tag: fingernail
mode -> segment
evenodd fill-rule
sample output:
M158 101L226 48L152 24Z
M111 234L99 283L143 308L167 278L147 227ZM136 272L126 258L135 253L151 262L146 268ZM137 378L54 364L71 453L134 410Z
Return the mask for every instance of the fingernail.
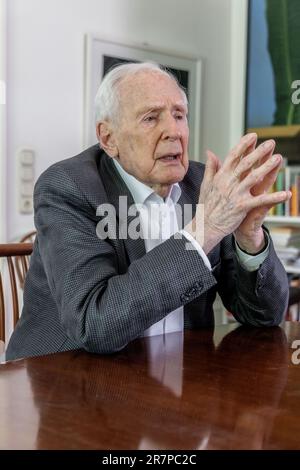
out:
M270 149L275 145L275 141L273 140L269 140L265 142L261 145L265 148L263 149Z
M251 134L247 134L246 139L249 143L250 142L256 139L257 138L257 134L255 133L249 133Z
M281 160L281 156L278 154L272 156L272 161L275 162L279 162Z

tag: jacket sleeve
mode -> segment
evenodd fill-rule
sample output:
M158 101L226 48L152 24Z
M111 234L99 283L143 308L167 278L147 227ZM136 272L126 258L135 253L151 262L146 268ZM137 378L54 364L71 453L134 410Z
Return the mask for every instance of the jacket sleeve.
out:
M35 222L37 230L38 247L51 293L57 306L61 323L66 333L77 345L91 352L102 353L109 353L119 350L132 340L143 334L144 330L161 319L173 310L189 302L203 293L215 284L216 280L199 255L195 250L186 250L186 239L171 238L130 264L126 272L120 272L117 246L123 241L101 240L96 236L96 226L99 219L94 208L66 170L55 164L41 176L35 187Z
M219 267L218 284L218 291L225 307L229 310L240 323L256 326L270 326L277 325L282 321L287 309L289 292L288 281L286 273L282 265L275 252L272 240L270 239L269 254L257 271L250 272L243 268L239 262L235 251L233 236L226 236L221 244L221 262Z

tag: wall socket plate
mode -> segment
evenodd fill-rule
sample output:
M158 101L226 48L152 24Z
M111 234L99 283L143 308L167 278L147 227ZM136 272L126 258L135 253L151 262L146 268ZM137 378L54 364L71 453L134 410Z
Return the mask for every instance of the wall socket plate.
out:
M33 198L34 180L35 158L35 153L33 149L29 148L22 148L17 152L18 172L18 190L19 212L22 214L33 214Z

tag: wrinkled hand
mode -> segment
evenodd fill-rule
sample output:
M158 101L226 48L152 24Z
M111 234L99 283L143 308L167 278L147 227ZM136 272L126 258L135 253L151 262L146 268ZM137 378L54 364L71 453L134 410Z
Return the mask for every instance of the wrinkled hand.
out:
M236 239L240 247L246 251L254 254L263 248L265 243L262 227L265 218L269 210L274 204L266 204L251 210L234 233ZM278 157L278 164L268 173L264 177L264 178L251 188L250 192L254 196L267 193L272 187L276 180L282 164L282 159L281 155L273 155ZM272 157L275 145L275 141L270 140L264 143L265 148L267 144L270 143L270 149L261 160L259 163L263 164ZM254 151L256 143L256 138L254 143L245 154L244 158L246 158L250 153ZM287 196L290 197L289 191Z
M261 227L262 221L269 208L275 204L286 201L291 196L289 191L270 193L264 193L275 180L281 164L282 159L280 155L271 156L274 148L274 141L268 141L255 149L257 134L248 134L242 138L238 144L233 148L222 164L212 152L207 152L207 163L200 192L199 203L203 205L204 221L204 233L201 233L201 228L197 222L197 212L201 210L199 206L196 212L196 216L186 229L193 233L201 244L206 254L228 234L234 233L241 248L251 253L259 251L264 236Z

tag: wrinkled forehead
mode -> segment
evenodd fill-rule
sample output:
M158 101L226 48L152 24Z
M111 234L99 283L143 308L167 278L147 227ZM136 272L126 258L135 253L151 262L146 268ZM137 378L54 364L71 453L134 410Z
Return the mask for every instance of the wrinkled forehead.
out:
M146 105L155 101L165 102L169 103L186 105L186 99L184 93L177 84L176 81L159 71L142 71L136 74L128 76L121 81L119 88L119 98L121 107L125 106L133 109Z

